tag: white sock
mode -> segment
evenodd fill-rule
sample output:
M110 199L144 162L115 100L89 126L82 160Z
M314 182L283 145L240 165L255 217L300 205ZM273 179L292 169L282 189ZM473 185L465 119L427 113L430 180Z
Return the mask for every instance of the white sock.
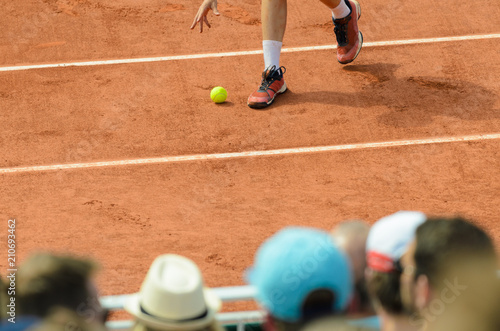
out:
M282 42L278 41L270 40L263 40L263 51L264 55L265 69L266 69L270 66L276 66L276 68L279 68L279 63L281 50L282 46Z
M333 18L335 19L339 19L347 17L350 13L351 12L348 6L347 5L345 0L341 0L339 5L331 10L332 10Z

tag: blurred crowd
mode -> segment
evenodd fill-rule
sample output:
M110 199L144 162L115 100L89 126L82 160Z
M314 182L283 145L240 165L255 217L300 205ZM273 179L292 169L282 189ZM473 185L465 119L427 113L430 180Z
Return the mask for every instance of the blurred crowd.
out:
M253 264L245 273L246 282L256 288L256 300L266 313L265 321L258 327L265 331L294 331L361 330L404 331L409 330L500 331L500 299L499 260L492 240L485 231L471 221L461 218L432 217L416 211L400 211L377 221L372 225L360 220L351 220L340 223L331 231L305 227L287 227L263 241L256 253ZM16 274L16 323L9 322L9 304L13 298L8 294L9 280L4 277L1 283L2 330L56 330L67 331L106 330L105 322L109 312L100 305L94 278L98 268L95 262L79 257L40 253L32 256L23 262ZM132 330L139 331L171 330L200 331L224 331L216 318L222 303L212 289L205 287L201 271L191 259L175 254L157 256L146 275L139 292L128 297L124 309L132 315L134 321Z

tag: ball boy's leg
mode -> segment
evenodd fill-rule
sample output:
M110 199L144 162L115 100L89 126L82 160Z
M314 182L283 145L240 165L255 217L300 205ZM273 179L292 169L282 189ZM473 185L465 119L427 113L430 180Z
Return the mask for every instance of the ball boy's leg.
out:
M262 77L261 83L257 90L250 95L247 103L250 108L264 108L270 105L274 100L275 96L280 94L286 91L286 85L283 78L284 68L280 67L279 61L283 38L285 32L287 15L287 0L262 0L261 11L263 42L263 47L265 67Z

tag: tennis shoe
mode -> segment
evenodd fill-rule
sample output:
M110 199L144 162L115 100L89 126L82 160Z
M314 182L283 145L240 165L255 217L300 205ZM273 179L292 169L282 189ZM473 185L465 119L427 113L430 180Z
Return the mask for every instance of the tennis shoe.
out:
M276 96L286 91L287 87L285 82L283 76L286 70L283 66L277 68L274 65L267 68L262 74L262 80L260 85L258 89L251 94L248 99L247 104L250 108L259 109L267 107L273 103Z
M347 17L339 19L333 19L334 26L334 32L336 36L337 44L337 59L339 63L344 64L352 62L358 55L361 49L363 41L363 37L358 28L358 21L361 15L360 4L355 0L341 0L346 2L347 6L351 9L351 13Z

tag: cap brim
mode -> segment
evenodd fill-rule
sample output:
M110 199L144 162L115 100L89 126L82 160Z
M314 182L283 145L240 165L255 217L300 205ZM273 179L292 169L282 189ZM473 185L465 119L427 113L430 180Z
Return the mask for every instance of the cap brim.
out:
M140 298L140 294L136 293L129 296L128 300L124 303L124 309L136 318L140 322L152 328L163 330L185 330L205 327L209 325L214 321L216 313L220 310L222 304L220 299L213 291L208 288L204 288L204 295L207 308L207 314L203 318L182 322L168 321L159 317L146 314L141 311Z

